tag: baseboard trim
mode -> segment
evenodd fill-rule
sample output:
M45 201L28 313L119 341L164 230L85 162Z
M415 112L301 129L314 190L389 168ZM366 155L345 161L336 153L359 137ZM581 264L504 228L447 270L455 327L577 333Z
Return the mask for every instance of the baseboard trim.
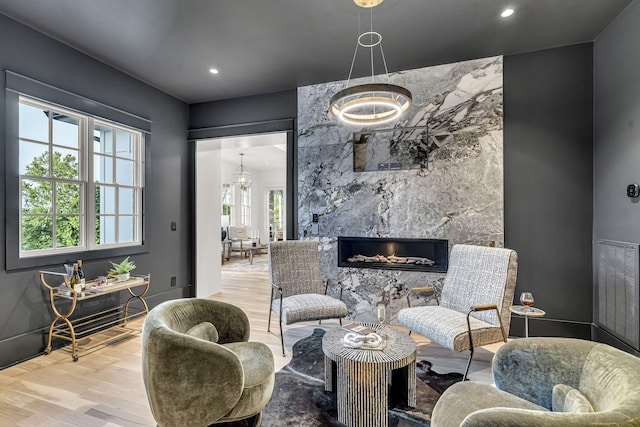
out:
M621 350L636 356L640 356L640 351L630 346L597 325L593 323L591 330L591 340L594 341L610 345Z
M14 336L0 340L0 370L28 360L44 354L44 349L46 345L49 325ZM190 297L191 289L191 285L183 287L177 287L155 294L146 296L145 299L150 309L167 300L185 298Z
M558 319L542 318L529 318L529 337L538 336L575 338L591 340L591 328L592 324L588 322L570 321ZM521 338L525 336L525 322L523 317L517 316L512 316L509 336Z

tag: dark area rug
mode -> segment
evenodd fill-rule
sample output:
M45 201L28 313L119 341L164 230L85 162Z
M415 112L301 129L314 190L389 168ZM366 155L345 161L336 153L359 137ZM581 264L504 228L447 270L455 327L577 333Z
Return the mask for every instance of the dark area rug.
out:
M285 426L308 427L323 427L344 426L337 419L336 393L324 392L324 356L322 350L322 338L325 331L316 327L312 335L294 343L292 361L276 374L275 386L272 398L263 412L263 427ZM417 377L417 408L394 406L389 409L389 426L397 427L429 426L431 413L436 402L443 391L451 385L461 380L462 374L453 373L441 375L431 370L431 363L420 359L420 350L418 350Z

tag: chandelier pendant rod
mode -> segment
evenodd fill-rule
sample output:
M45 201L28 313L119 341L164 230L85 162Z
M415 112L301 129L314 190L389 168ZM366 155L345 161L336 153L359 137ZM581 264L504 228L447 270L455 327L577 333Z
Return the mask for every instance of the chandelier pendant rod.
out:
M373 47L370 47L370 51L371 73L371 83L375 83L374 64L374 58ZM370 8L370 45L373 45L373 8Z
M373 31L373 8L370 8L370 43L371 47L370 48L371 74L371 83L375 85L374 57L374 49L373 42L374 38ZM377 117L376 107L374 104L373 109L373 115ZM381 39L379 40L380 44L381 44ZM375 91L374 94L375 97Z

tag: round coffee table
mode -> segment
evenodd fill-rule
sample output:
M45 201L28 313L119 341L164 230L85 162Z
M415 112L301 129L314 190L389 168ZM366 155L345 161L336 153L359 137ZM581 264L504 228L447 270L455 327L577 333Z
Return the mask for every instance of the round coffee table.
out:
M325 333L322 346L325 357L325 391L337 391L338 418L340 422L350 427L388 426L388 406L390 386L394 396L399 396L409 407L416 407L416 344L410 336L392 328L373 323L362 323L378 330L385 337L386 344L383 350L369 350L348 348L343 346L343 336L349 332L341 328L330 330Z

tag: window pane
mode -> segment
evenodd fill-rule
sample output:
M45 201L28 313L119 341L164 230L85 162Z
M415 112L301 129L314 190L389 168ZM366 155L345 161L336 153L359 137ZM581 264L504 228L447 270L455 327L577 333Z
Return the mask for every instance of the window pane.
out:
M119 242L130 242L134 241L134 218L136 217L130 216L120 216L119 219Z
M57 113L53 113L53 144L60 145L78 149L79 129L78 119L76 118Z
M99 231L96 235L96 243L101 244L107 244L116 242L116 218L113 216L98 216L96 222L97 220L97 227L99 227Z
M121 130L116 130L116 156L129 158L133 158L134 148L133 139L133 135L129 132Z
M56 247L72 247L80 245L80 216L56 216Z
M113 154L113 129L104 125L96 124L94 127L94 152L99 153L109 154Z
M119 214L135 214L134 209L135 203L134 194L135 194L133 189L119 188Z
M116 183L122 185L134 185L134 162L127 160L116 159Z
M52 185L50 181L42 180L35 180L25 179L21 181L22 203L22 214L47 214L52 213Z
M19 137L31 139L45 142L49 142L49 135L48 112L32 106L20 103L19 110Z
M19 162L20 174L24 175L39 176L49 176L49 145L20 141L19 150Z
M53 175L55 178L72 179L78 179L79 175L78 168L79 151L75 150L59 148L54 148L53 159Z
M81 187L79 184L63 183L56 183L56 213L76 214L80 214Z
M35 217L31 216L26 216L22 218L22 229L21 244L22 250L26 251L42 249L50 249L53 247L52 228L52 217L48 216L39 216Z
M108 186L96 186L96 214L116 214L116 205L115 188Z
M113 183L113 158L100 155L94 155L94 181L97 182L109 183Z

